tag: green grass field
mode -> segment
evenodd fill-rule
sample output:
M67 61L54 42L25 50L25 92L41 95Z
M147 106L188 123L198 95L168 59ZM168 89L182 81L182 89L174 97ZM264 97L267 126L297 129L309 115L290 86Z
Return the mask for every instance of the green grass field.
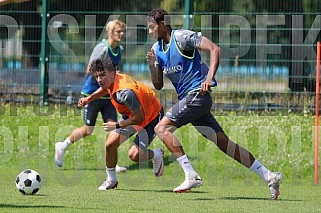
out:
M281 195L277 201L269 200L269 191L267 185L255 174L226 156L211 143L199 136L192 126L183 127L175 133L183 142L186 151L194 167L203 179L203 186L187 193L177 194L173 193L172 189L181 183L184 177L182 170L158 138L150 147L163 147L165 151L165 174L159 178L154 178L151 163L137 165L127 158L128 141L119 148L119 165L130 167L129 171L118 175L119 182L118 189L109 191L98 192L97 188L106 177L104 166L104 142L106 135L102 128L97 127L94 134L78 142L67 150L64 168L57 168L53 159L55 142L64 140L73 128L82 125L81 111L77 109L58 107L40 109L35 106L19 106L7 105L0 108L0 175L0 212L185 212L321 212L321 186L313 184L313 159L314 117L311 115L301 116L293 114L287 115L262 116L252 115L240 116L232 115L216 117L230 138L248 149L267 167L274 171L282 171L284 180L281 186ZM27 168L34 169L40 173L43 181L41 190L34 196L23 195L15 188L15 179L19 172Z

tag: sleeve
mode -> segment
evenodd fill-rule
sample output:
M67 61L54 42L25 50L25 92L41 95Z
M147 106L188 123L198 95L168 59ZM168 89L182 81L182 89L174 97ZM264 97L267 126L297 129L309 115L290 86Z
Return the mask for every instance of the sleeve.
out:
M127 106L130 111L133 111L139 108L141 105L135 93L130 89L122 89L124 90L117 91L114 95L115 100L120 104L123 104Z
M175 40L180 49L183 50L187 51L192 50L199 47L200 44L202 39L202 35L201 32L196 32L188 30L180 29L182 30L176 30L174 33Z
M98 44L97 44L93 50L93 51L90 57L89 63L90 63L94 60L99 58L104 57L105 54L107 50L106 44L105 46L102 42Z

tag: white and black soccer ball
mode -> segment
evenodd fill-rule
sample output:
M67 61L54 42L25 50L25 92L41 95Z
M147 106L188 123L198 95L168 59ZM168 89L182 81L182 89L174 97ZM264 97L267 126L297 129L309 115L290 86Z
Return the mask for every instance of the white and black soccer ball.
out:
M16 177L16 186L19 191L23 194L27 195L31 195L36 194L39 190L41 186L41 177L38 172L35 171L30 169L27 169L23 171Z

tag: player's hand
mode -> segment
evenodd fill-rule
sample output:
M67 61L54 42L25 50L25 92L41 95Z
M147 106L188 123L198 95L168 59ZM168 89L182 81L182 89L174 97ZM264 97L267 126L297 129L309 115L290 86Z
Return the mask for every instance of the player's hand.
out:
M212 85L212 80L210 80L206 79L201 85L201 93L202 95L206 94L207 91L209 91Z
M104 131L108 132L113 130L116 129L116 122L111 121L107 121L109 122L103 123L103 125Z
M151 51L148 51L146 55L146 60L149 65L154 65L154 64L156 60L156 55L154 49L151 49Z
M83 97L85 98L80 98L78 102L78 107L82 107L86 106L89 102L87 97Z

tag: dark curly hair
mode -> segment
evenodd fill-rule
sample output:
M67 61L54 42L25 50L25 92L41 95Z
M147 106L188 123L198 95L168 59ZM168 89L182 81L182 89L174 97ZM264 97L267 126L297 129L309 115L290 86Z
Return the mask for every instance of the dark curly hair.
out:
M93 74L98 71L103 71L105 70L110 72L115 71L116 71L116 67L114 61L110 58L99 58L97 59L92 61L90 65L90 72Z
M148 21L155 21L158 25L161 21L165 21L166 25L170 25L170 19L169 15L167 11L161 8L156 8L152 10L151 10L146 19L146 23ZM166 20L165 18L166 15Z

